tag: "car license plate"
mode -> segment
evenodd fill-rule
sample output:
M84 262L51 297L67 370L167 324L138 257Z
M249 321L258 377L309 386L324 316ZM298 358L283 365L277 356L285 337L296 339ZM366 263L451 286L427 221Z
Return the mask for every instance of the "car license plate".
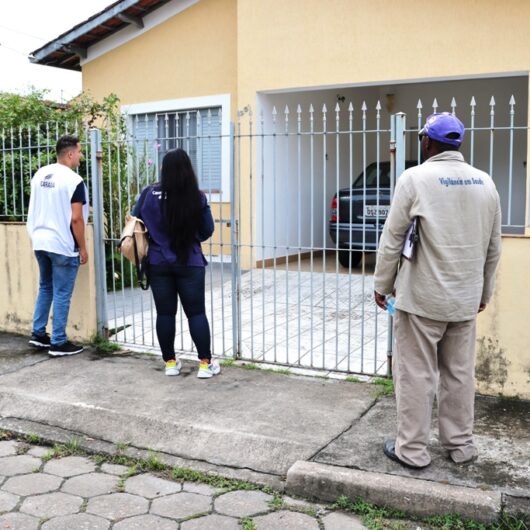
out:
M383 219L387 217L389 209L389 205L365 205L364 214L367 217L376 218L378 217Z

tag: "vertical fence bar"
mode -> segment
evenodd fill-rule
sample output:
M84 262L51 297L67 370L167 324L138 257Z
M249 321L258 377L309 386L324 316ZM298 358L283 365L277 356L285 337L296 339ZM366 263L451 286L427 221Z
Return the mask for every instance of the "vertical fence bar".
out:
M13 205L13 215L15 216L17 215L16 200L15 171L15 154L13 146L15 145L13 134L13 126L10 129L10 134L11 156L11 174L12 184L11 193Z
M301 365L301 289L302 285L301 274L301 259L302 245L301 228L302 226L301 211L302 206L301 201L302 190L301 175L301 124L301 107L298 103L297 110L297 242L298 246L297 253L297 275L298 293L297 300L298 310L297 333L297 364Z
M310 324L310 366L314 367L314 289L314 256L315 236L314 219L315 215L314 210L315 195L314 188L315 173L314 166L314 108L311 103L309 109L310 131L309 135L310 143L310 199L311 203L310 220L310 305L311 309Z
M380 215L379 209L380 205L380 175L380 135L381 107L379 99L376 106L376 186L376 214L375 237L374 255L376 254L379 244L379 239ZM378 362L378 337L379 325L377 307L374 307L374 365L373 370L376 375L379 369Z
M254 200L253 191L254 186L253 163L253 116L252 109L249 107L248 119L249 123L249 164L248 168L249 174L249 230L249 240L250 246L249 250L250 258L250 268L249 272L250 290L250 345L253 357L255 352L254 345L254 279L253 275L255 264L254 241L253 204Z
M470 128L470 164L473 165L474 163L474 147L475 125L475 112L476 102L474 96L473 96L470 103L471 110L470 113L470 121L471 119Z
M223 195L224 187L222 175L221 176L219 195L220 229L220 237L219 241L220 255L221 298L222 331L222 354L226 355L225 318L226 314L225 309L225 294L224 267L225 263L224 258L225 246L223 232L224 234L223 226L225 221L224 218L224 206ZM222 107L219 107L218 114L219 136L219 147L221 153L222 151L222 146L225 139L223 136Z
M275 105L272 110L272 121L273 125L272 144L272 156L273 160L272 164L273 176L273 305L274 309L273 314L274 332L273 330L274 344L274 362L277 362L277 280L277 213L277 183L276 156L277 148L276 127L277 111Z
M96 303L97 325L97 333L103 337L107 337L108 333L107 324L107 314L106 293L105 270L104 227L102 173L102 154L101 131L95 128L90 130L90 145L92 165L93 212L94 232L94 255L96 282Z
M6 166L6 162L7 154L5 140L5 129L2 129L2 164L3 170L4 204L4 214L7 218L8 212L8 196L7 191L8 187L7 185Z
M390 200L392 201L396 178L396 114L390 116L390 142L389 146L390 162ZM393 317L388 313L387 322L387 375L392 376L393 337Z
M264 113L263 108L260 110L261 146L261 164L260 171L261 193L261 279L262 289L265 289L265 262L266 258L265 231L265 154L265 132ZM263 294L261 298L261 307L262 354L265 356L266 347L265 342L266 329L265 328L265 295Z
M489 175L493 178L493 159L494 153L493 155L494 143L494 131L495 109L495 99L493 95L490 101L490 140L489 163Z
M285 167L288 170L284 173L285 177L286 197L288 205L286 209L286 224L284 233L285 235L285 245L284 249L285 255L285 339L286 355L285 362L289 363L289 341L290 337L289 326L289 262L291 221L289 195L290 165L289 138L289 109L286 104L284 111L284 135L286 146L286 160Z
M335 162L336 166L335 177L335 196L337 200L337 223L335 251L335 329L335 369L338 369L339 361L339 277L339 219L338 215L340 210L340 195L339 191L340 185L340 107L338 101L335 108L336 117L335 132ZM323 222L326 226L326 217Z
M323 249L322 266L322 275L323 285L322 289L323 295L322 342L322 359L321 368L325 369L326 345L326 263L327 241L327 232L325 224L323 222L323 231L322 235L323 239L322 244ZM322 108L322 120L323 124L322 133L322 147L323 151L322 156L323 187L322 208L323 220L326 219L327 209L326 199L327 187L327 131L327 108L325 103Z
M423 105L422 104L421 99L419 99L417 105L418 112L417 117L417 122L418 134L422 127L422 109ZM419 165L421 162L421 142L418 135L417 140L417 161Z
M351 248L353 228L353 201L348 199L348 217L349 221L348 248L348 308L352 308L352 253ZM348 144L349 152L348 161L349 165L348 170L348 186L350 197L353 186L353 150L354 146L353 139L353 114L354 108L351 100L348 109ZM349 310L347 340L347 371L349 372L351 368L351 357L352 321L352 312ZM340 205L339 199L337 201L337 233L336 238L339 239Z
M19 127L19 149L18 147L19 155L19 161L20 173L19 175L20 191L21 219L23 222L24 220L24 174L23 151L22 127Z
M362 156L363 178L363 191L362 214L362 253L366 252L366 196L367 182L366 178L367 154L367 115L366 117L367 106L364 100L361 108L362 112ZM365 292L365 279L366 274L364 254L361 263L361 283L362 287L361 308L361 346L360 350L361 362L361 371L364 372L364 355L365 333L365 300L364 296Z
M510 108L510 117L509 150L509 176L508 199L507 224L511 226L511 218L512 196L513 172L513 162L514 140L514 130L515 108L515 99L513 95L512 95L509 102Z
M405 169L405 143L406 115L402 112L391 116L391 133L390 148L391 170L391 196L392 198L397 178ZM387 375L392 375L393 336L393 317L388 314L387 354Z
M230 195L231 199L230 204L231 228L231 269L232 279L231 283L232 291L232 342L233 358L236 359L240 354L241 349L240 345L239 324L240 291L238 282L239 276L238 270L239 264L239 253L238 230L236 214L236 187L235 160L235 134L233 121L230 125Z

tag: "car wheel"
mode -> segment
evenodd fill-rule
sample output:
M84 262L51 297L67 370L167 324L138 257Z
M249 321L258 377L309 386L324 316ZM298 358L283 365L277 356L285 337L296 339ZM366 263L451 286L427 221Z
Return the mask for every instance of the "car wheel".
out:
M349 268L350 264L351 259L351 268L358 266L362 258L363 254L361 251L349 250L339 250L338 258L340 264L344 267Z

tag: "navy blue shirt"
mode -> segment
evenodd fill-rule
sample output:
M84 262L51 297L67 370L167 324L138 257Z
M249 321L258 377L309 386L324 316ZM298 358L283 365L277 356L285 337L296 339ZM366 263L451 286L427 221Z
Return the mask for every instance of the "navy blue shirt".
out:
M153 265L168 264L175 264L179 262L177 254L171 247L172 239L167 231L167 226L163 218L160 183L147 187L142 190L141 194L133 209L133 215L143 220L149 232L149 239L148 262ZM206 196L202 193L202 220L195 240L190 251L186 265L204 267L207 263L202 251L200 243L210 237L214 231L214 222ZM139 205L143 198L143 203L140 212Z

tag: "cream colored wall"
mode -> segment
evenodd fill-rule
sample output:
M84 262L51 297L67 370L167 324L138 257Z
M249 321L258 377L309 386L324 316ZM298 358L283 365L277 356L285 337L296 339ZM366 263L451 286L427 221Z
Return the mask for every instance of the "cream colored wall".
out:
M496 287L493 299L485 311L479 315L477 331L477 355L476 374L478 391L487 394L500 394L530 399L530 333L528 305L530 298L530 274L529 270L530 254L530 238L522 237L503 237L502 255L497 277Z
M258 90L264 90L397 80L529 70L530 64L528 21L530 17L530 3L526 0L510 0L500 3L496 0L451 0L427 5L421 0L394 2L387 0L329 0L324 3L320 0L239 0L238 5L238 25L239 99L242 104Z
M9 259L0 259L0 294L0 330L30 335L32 328L32 318L38 287L39 276L38 267L31 247L31 243L24 223L0 223L0 254ZM88 341L94 336L96 329L95 276L93 253L93 235L92 226L88 225L86 233L87 247L89 251L89 264L80 267L76 282L68 320L67 333L70 340ZM47 330L51 332L51 320Z
M196 4L145 33L83 66L83 88L99 100L112 92L119 96L122 104L128 104L229 93L236 95L237 64L236 57L237 49L236 0L202 0Z

